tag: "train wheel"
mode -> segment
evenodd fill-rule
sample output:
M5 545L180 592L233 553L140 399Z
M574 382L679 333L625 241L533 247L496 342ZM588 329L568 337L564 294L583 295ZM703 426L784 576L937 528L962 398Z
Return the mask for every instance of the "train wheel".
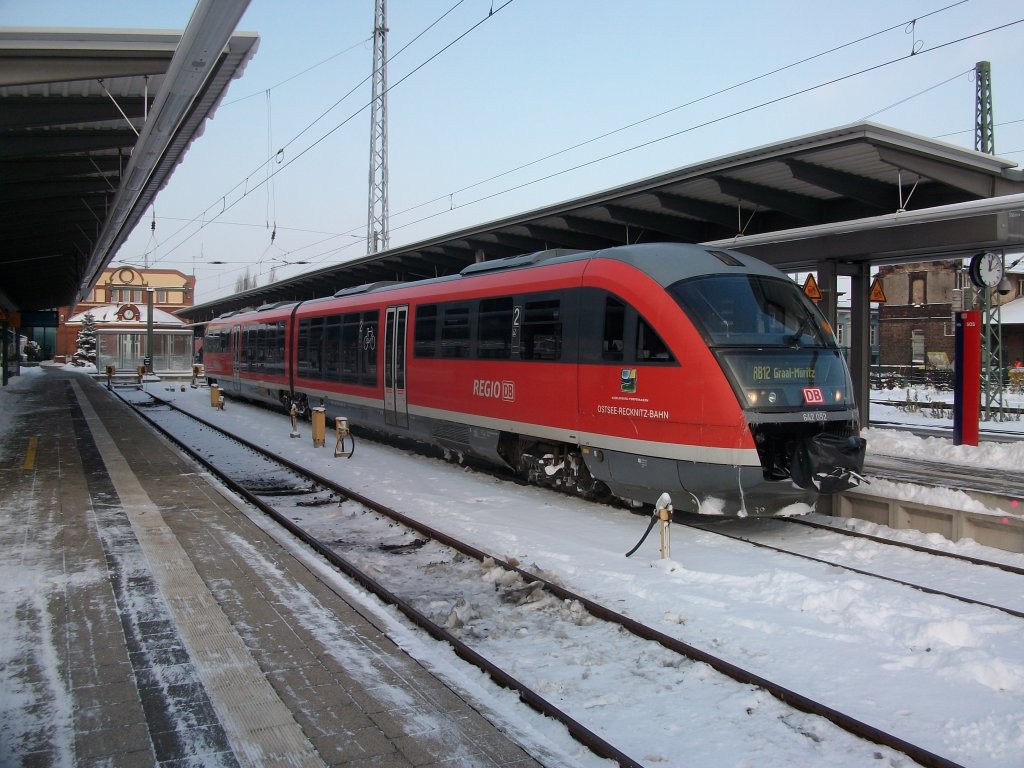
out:
M610 492L605 484L593 478L581 455L575 447L564 445L548 445L549 452L535 454L525 451L519 454L516 464L519 473L528 483L556 489L571 495L576 495L592 500L604 500L610 497ZM544 448L539 445L532 445L533 450Z
M566 467L571 484L568 490L574 490L576 494L590 500L601 501L607 500L611 496L610 489L602 482L593 477L579 452L572 450L567 455Z

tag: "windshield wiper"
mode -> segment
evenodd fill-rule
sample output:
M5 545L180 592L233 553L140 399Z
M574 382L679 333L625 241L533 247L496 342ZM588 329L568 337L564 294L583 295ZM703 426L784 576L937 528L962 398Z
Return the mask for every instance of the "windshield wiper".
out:
M785 337L786 346L795 347L799 346L799 342L805 331L807 331L809 336L813 328L812 319L811 314L805 313L796 331L792 334Z

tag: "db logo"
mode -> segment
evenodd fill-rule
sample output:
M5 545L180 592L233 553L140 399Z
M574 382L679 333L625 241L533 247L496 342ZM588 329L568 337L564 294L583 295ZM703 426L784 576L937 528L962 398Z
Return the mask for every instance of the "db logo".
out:
M804 400L806 404L821 405L825 402L821 388L815 387L805 387L803 390Z
M479 397L500 399L511 402L515 400L515 387L513 381L485 380L477 379L473 381L472 390L473 395Z

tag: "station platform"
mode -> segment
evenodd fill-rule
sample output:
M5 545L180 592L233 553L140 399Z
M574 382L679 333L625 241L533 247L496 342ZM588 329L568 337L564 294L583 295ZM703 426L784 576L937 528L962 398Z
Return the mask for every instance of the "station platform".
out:
M536 766L540 764L389 638L382 623L334 589L286 546L276 540L129 409L90 377L55 368L16 378L0 392L0 634L0 756L2 764L80 766Z

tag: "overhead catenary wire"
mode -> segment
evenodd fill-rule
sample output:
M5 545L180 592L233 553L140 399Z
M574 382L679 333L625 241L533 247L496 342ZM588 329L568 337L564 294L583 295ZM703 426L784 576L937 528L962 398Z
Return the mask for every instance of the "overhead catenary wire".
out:
M503 194L565 174L626 153L632 151L663 141L693 130L743 114L762 107L770 105L819 88L825 87L868 72L903 61L912 56L920 56L967 40L1021 23L1022 19L993 27L971 35L967 35L954 40L927 48L922 48L912 47L911 53L843 76L781 96L777 98L768 100L744 109L738 110L711 120L672 133L649 141L638 144L584 163L578 164L554 173L545 175L536 179L504 189L489 195L482 196L473 200L457 204L453 203L449 210L454 210L468 206L497 196ZM504 172L481 182L477 182L458 191L464 191L473 188L489 181L525 167L528 167L549 158L568 151L576 147L572 147L547 156L539 160L530 162L510 171ZM298 156L306 153L332 133L341 127L355 116L355 114L341 123L304 150L298 155L289 159L278 171L282 170L296 160ZM786 69L811 58L823 55L831 51L840 49L851 45L858 41L853 41L843 45L801 60L772 71L772 73ZM681 105L652 116L641 121L637 121L607 134L616 133L626 130L635 125L657 117L661 115L683 107L688 105ZM405 79L427 64L431 60L455 43L459 40L457 39L433 56L407 75L401 80L393 84L391 87L395 87ZM355 245L355 242L325 251L317 255L320 257L326 257L335 254L348 247ZM395 228L399 229L410 226L434 218L441 214L434 214L434 215L422 217ZM764 77L771 73L766 73L750 79L727 89L722 89L722 92L746 83L751 82ZM424 204L419 205L399 212L396 216L410 211L423 206ZM346 237L355 230L351 230L336 234L337 237ZM602 136L583 142L575 146L581 146L604 137ZM961 3L958 3L933 12L938 13ZM307 250L322 243L322 242L302 247ZM860 40L867 39L881 33L876 33L859 39ZM885 31L890 31L898 27L898 25L892 27L888 27ZM204 226L208 223L213 223L216 216L208 222L204 221ZM230 207L225 205L222 209L220 213L222 213ZM442 197L450 197L453 193L447 193ZM231 207L239 201L237 199L231 203ZM496 10L499 11L506 6L502 5ZM196 218L189 221L194 222ZM709 94L709 97L716 94Z
M859 44L901 28L905 28L907 24L942 13L968 1L961 0L908 21L903 21L872 33L819 52L711 92L686 102L603 133L493 175L489 177L392 214L396 216L433 204L440 200L454 196L588 145L660 118L680 110L743 87L839 51Z
M965 134L969 133L973 134L975 128L969 128L963 130L945 133L935 136L935 138L947 138L953 136ZM1024 118L1020 119L1002 121L995 123L995 127L999 127L1009 125L1016 124L1024 122Z
M472 184L455 191L446 193L426 202L404 209L393 214L392 218L408 213L445 198L453 199L455 195L568 152L612 135L616 134L692 105L771 76L838 51L898 29L904 29L909 25L916 27L916 21L942 13L963 4L967 0L960 0L908 21L902 21L870 34L811 55L761 74L707 94L698 98L620 127L587 140L508 170ZM519 185L457 206L453 202L449 207L449 211L476 203L525 186ZM527 184L536 183L615 156L615 154L605 156L589 163L573 167L557 173L543 177ZM440 214L435 214L406 223L392 229L401 229L434 218ZM908 56L919 55L922 51L915 36L915 41ZM335 251L327 251L319 255L325 257L332 255ZM350 243L336 249L339 251L354 245ZM351 229L338 235L343 236L353 234ZM344 125L346 121L335 127L335 131ZM647 143L655 143L670 136ZM412 71L403 80L413 74L416 70ZM831 82L837 82L845 78L839 78ZM303 153L311 149L315 144L307 148ZM401 80L391 86L396 87ZM903 60L906 56L893 61ZM297 159L292 157L289 163ZM631 148L623 151L630 151L635 148ZM496 9L501 10L504 5Z
M352 88L317 117L309 123L275 153L269 156L261 164L214 202L172 234L171 240L202 217L201 229L225 212L248 194L249 190L248 183L251 177L276 159L279 164L282 162L285 150L370 79L372 72ZM489 14L431 56L398 81L389 86L388 92L428 64L476 29L495 14L511 4L514 0L508 0L496 10L492 9ZM388 58L390 63L462 4L466 0L458 0L453 5L396 52ZM367 103L294 157L290 158L275 174L289 165L367 109L370 103ZM244 192L229 207L226 202L227 197L244 185ZM198 229L161 256L161 260L181 246L199 231ZM208 221L205 215L215 208L220 203L221 209Z
M255 97L280 87L325 64L346 53L362 46L373 39L371 37L367 37L317 63L312 65L293 75L277 83L262 91L259 91L222 103L221 108L229 106Z
M276 238L277 227L276 216L276 198L274 192L274 181L270 172L271 164L267 163L267 206L266 225L269 230L271 218L273 218L273 229L270 239L272 244ZM273 144L271 98L270 90L268 89L266 93L267 127L267 152L271 152Z
M758 81L800 65L906 26L922 19L937 15L963 4L968 0L959 0L913 19L901 21L877 31L755 76L613 130L474 183L453 192L449 192L426 202L415 205L391 214L392 219L426 206L437 201L469 190L579 148L700 102ZM389 92L510 4L513 0L508 0L496 9L492 7L489 14L393 84L387 88ZM370 74L310 123L279 150L276 156L280 159L283 152L361 86L371 78ZM366 104L275 170L276 175L364 111L370 104ZM393 60L461 4L465 0L460 0L389 58L389 63ZM241 197L235 199L230 206L222 205L221 210L208 221L204 218L204 226L210 223L246 196L250 190L247 185ZM190 239L194 233L164 254L163 259ZM240 182L219 199L225 202L227 197L245 182ZM199 217L194 217L174 234L172 238L182 232ZM496 196L496 194L458 206L452 205L451 210ZM393 229L399 229L431 218L419 219ZM262 165L269 167L270 157ZM215 204L208 207L204 214L214 208ZM345 236L351 233L347 231L338 236Z
M949 78L889 105L867 115L861 118L866 121L880 114L903 104L916 98L973 72L973 66L972 68L959 73Z
M392 228L399 229L434 218L440 215L481 202L620 156L753 111L791 99L840 82L860 76L879 69L990 33L1024 23L1024 18L927 48L921 49L893 59L835 78L814 85L799 89L775 98L704 121L673 132L525 182L460 204L453 204L450 209ZM401 211L393 215L399 215L407 211Z
M1024 23L1023 18L925 48L912 48L909 53L868 67L769 99L750 106L617 151L474 199L460 204L453 203L449 208L391 228L398 230L431 220L455 210L467 207L602 162L735 117L847 80L914 58L919 57L988 34ZM349 243L314 255L310 260L330 257L356 244ZM353 234L358 227L339 234L339 237Z
M902 21L878 31L798 60L745 80L710 93L698 98L605 133L504 172L425 202L392 214L393 218L423 207L446 197L452 197L457 194L479 186L502 177L607 137L616 134L692 105L776 74L829 54L857 44L897 29L902 29L912 22L942 13L965 3L967 0L959 0L909 21ZM388 91L396 87L444 52L497 13L509 5L513 0L508 0L496 9L492 8L486 17L478 22L403 77L389 86ZM292 156L275 173L280 172L345 125L367 108L368 103L344 120L296 155ZM285 146L289 146L352 93L354 88L331 107L310 123ZM389 58L389 62L453 10L463 1L459 0L455 5L395 54ZM497 195L492 195L458 206L451 206L450 211ZM399 229L434 217L430 216L395 228ZM183 241L169 251L165 256L172 252L186 241ZM225 212L229 207L224 207L214 218ZM350 230L338 235L345 236L352 234ZM370 76L366 77L356 88L366 82ZM242 198L237 198L231 205L235 204ZM575 169L568 169L564 172L569 172ZM354 245L350 243L342 248ZM239 186L238 184L228 194ZM329 251L324 255L330 255ZM509 191L518 187L513 187Z

